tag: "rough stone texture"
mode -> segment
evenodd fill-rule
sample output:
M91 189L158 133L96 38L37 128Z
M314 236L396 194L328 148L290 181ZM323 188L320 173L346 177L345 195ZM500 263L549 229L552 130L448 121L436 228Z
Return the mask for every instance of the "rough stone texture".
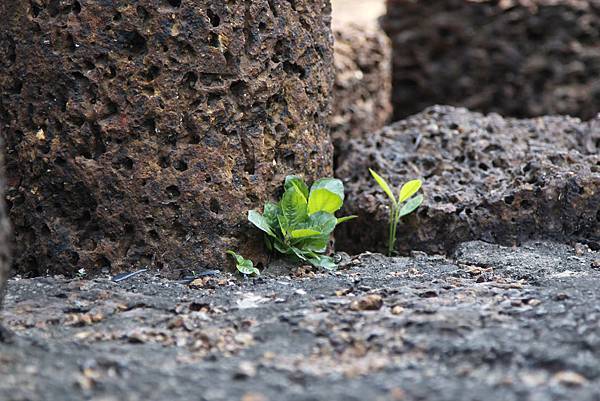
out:
M371 167L388 178L396 187L412 178L423 178L426 201L417 213L406 218L399 228L397 250L403 252L413 249L437 252L448 252L459 242L476 239L509 245L533 238L547 238L563 241L581 240L600 250L600 118L583 124L578 118L550 117L523 120L505 119L496 114L486 116L459 108L437 106L386 128L374 135L352 142L336 173L347 183L346 213L359 214L359 219L340 226L336 232L337 249L351 251L384 250L387 239L388 200L366 170Z
M448 104L485 112L497 112L505 116L526 117L555 114L564 114L590 119L600 112L600 82L597 78L600 70L600 54L597 45L600 40L600 0L443 0L387 0L388 12L382 23L393 41L394 97L395 117L399 119L418 112L433 104Z
M5 163L4 148L2 139L0 137L0 309L2 308L2 304L6 282L8 279L10 268L10 224L7 216L4 198L5 192L5 179L4 175ZM1 321L1 314L0 316L0 323Z
M217 401L458 401L596 401L600 398L599 269L594 267L600 256L581 245L575 249L556 243L531 243L516 249L476 242L461 245L453 258L419 255L409 258L387 258L373 254L354 257L336 273L294 278L278 276L242 281L221 274L197 289L160 279L148 273L117 284L103 278L91 281L41 278L10 281L6 306L6 325L17 334L14 345L0 344L0 398L4 401L148 400ZM354 303L367 299L378 300L373 310L355 311Z
M388 122L391 116L391 54L389 41L385 34L380 30L352 24L336 26L334 30L335 39L334 52L335 74L333 112L331 121L332 137L336 150L340 152L347 140L365 135L381 128Z
M225 266L225 248L233 248L256 260L264 259L262 238L245 221L247 212L275 194L287 173L304 174L308 179L331 174L332 158L328 127L332 78L332 41L329 0L256 0L223 2L179 0L103 1L98 0L6 1L0 4L2 63L0 67L0 116L8 142L8 169L10 214L15 226L17 250L16 268L22 273L39 274L50 272L72 274L82 267L89 273L109 269L116 271L138 265L174 270Z

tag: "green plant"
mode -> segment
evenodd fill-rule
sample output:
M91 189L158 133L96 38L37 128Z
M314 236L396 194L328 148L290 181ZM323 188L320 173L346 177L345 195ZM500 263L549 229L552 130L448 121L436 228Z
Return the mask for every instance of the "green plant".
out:
M377 183L390 199L392 203L390 211L389 222L388 245L388 256L392 256L397 238L397 227L401 218L415 211L423 202L423 195L414 196L422 186L421 180L412 180L404 184L401 188L398 194L398 200L394 195L388 183L372 169L368 169Z
M267 247L284 255L297 258L318 267L329 269L334 269L336 265L331 257L325 255L331 234L337 225L356 217L352 216L336 218L334 213L342 207L344 199L344 189L343 184L339 179L325 178L314 182L310 190L301 178L294 176L288 176L285 180L284 188L285 192L278 203L265 203L262 214L251 209L248 214L248 220L265 233Z
M235 258L236 262L236 267L239 272L245 275L249 275L253 274L257 276L260 275L260 271L256 268L251 260L247 259L236 253L234 251L228 250L227 253Z

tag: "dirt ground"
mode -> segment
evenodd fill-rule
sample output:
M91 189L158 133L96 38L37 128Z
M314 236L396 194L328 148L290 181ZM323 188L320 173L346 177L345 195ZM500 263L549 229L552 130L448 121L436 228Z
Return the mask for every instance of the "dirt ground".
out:
M407 258L389 258L376 254L365 254L352 258L343 255L339 272L323 273L300 268L284 276L285 267L276 268L257 279L242 280L224 273L197 279L190 284L168 281L146 272L116 284L108 278L67 280L60 277L10 280L4 322L15 334L9 342L0 344L0 400L82 400L109 401L134 400L279 401L426 400L497 401L600 400L600 292L600 254L580 245L575 248L552 243L534 242L515 249L473 241L460 246L452 258L417 253Z

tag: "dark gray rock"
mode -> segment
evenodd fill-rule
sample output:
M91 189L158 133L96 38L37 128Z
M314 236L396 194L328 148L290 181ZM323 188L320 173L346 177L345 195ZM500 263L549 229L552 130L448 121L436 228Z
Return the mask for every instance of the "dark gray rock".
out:
M600 2L596 0L418 0L388 0L388 13L383 19L383 24L393 43L394 106L397 119L422 111L426 107L436 104L448 104L485 112L497 112L505 116L528 117L555 114L564 114L590 119L600 112L600 82L597 78L600 67L600 53L597 48L600 37Z
M332 41L329 0L262 0L234 1L142 0L134 2L89 0L40 1L1 1L0 59L0 117L8 148L8 195L16 236L16 271L28 274L65 273L71 275L83 268L90 274L109 269L114 272L147 266L171 272L226 267L225 250L231 248L258 262L266 260L262 239L246 221L246 212L276 195L287 173L304 174L308 180L332 174L332 151L328 128L332 79Z
M600 119L584 123L578 119L566 117L548 117L533 119L505 119L496 114L484 115L459 108L437 106L388 127L373 135L351 142L347 152L339 161L337 175L344 180L347 188L346 213L359 215L359 219L340 226L336 232L336 247L344 251L384 250L387 239L388 209L387 199L366 170L372 168L387 177L395 187L412 178L423 178L426 201L416 214L407 217L399 227L397 250L405 253L413 249L435 252L450 252L458 242L476 239L510 245L534 238L546 238L562 241L584 241L600 249Z
M339 24L334 30L335 43L334 51L335 79L333 93L333 109L331 121L332 138L337 152L343 152L345 144L349 139L361 137L382 128L391 119L391 52L389 40L385 34L380 29L350 24Z

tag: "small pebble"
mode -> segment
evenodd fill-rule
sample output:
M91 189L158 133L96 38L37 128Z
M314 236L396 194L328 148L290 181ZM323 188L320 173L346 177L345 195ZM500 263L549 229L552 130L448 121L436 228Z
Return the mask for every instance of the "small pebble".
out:
M391 311L393 315L399 315L403 313L404 312L404 308L401 306L397 305L393 307Z
M242 361L239 365L238 369L234 376L235 379L244 379L251 378L255 376L256 376L257 370L255 365L249 361Z
M350 309L356 311L375 310L379 310L383 304L383 300L381 296L376 294L370 294L353 301L350 306Z
M247 393L242 396L241 401L268 401L268 398L265 396L259 393Z
M576 372L570 371L562 371L555 374L552 379L555 382L565 386L572 387L576 387L584 385L588 383L588 380L582 375Z

